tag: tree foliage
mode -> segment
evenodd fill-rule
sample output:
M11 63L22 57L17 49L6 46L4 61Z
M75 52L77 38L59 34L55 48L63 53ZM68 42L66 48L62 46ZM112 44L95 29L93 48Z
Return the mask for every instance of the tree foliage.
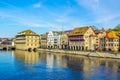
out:
M108 32L111 31L115 31L120 32L120 24L116 25L118 26L114 26L116 27L112 29L110 28L109 27Z
M119 31L120 31L120 24L119 24L113 29Z

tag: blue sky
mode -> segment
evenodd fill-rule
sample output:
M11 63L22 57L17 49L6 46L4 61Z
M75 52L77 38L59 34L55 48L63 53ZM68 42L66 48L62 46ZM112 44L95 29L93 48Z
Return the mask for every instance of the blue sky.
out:
M52 30L62 30L62 25L64 28L64 30L69 30L74 28L75 27L79 27L89 25L93 25L101 29L102 27L106 28L106 29L115 27L116 25L120 24L120 0L0 0L0 37L13 37L19 32L23 30L30 29L39 34Z

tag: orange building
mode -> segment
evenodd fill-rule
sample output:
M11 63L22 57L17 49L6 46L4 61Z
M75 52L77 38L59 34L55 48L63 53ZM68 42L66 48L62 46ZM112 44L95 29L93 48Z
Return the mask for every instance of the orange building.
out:
M108 31L110 32L107 31L105 36L104 37L100 39L100 42L102 50L109 51L118 51L119 49L119 39L118 32L116 31Z

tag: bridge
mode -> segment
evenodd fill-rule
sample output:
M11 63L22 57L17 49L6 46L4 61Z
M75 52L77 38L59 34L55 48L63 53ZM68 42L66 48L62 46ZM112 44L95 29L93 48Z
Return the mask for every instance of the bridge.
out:
M15 47L11 45L0 45L0 50L15 50Z

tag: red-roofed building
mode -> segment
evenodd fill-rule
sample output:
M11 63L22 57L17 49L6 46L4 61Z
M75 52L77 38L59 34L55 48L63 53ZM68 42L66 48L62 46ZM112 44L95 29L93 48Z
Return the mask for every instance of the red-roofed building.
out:
M118 32L114 31L108 31L110 32L106 32L105 36L100 39L100 42L102 50L109 51L118 51L119 49L119 41Z
M105 38L109 38L108 33L106 30L106 34Z

